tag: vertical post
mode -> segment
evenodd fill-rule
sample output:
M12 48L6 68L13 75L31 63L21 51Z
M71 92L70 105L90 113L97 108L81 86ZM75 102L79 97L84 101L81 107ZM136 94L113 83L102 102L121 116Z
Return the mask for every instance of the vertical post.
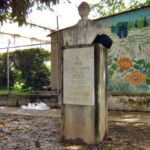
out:
M58 15L57 18L57 32L59 29L59 24Z
M61 48L60 44L60 40L59 25L59 19L57 15L57 43L58 47L57 54L57 60L58 60L57 64L58 62L57 66L58 64L57 68L58 66L57 71L57 79L58 77L57 83L57 87L58 101L58 105L61 106L61 95L60 92L61 94L60 87L61 84L59 83L61 82L60 77L61 77L60 68L61 70L60 66L61 62L60 57L61 56L60 53L60 46Z
M9 75L10 77L9 72L9 46L11 42L12 41L8 40L7 53L7 88L8 96L10 93L9 83L10 85L9 81L10 83Z
M59 28L58 15L57 18L57 39L58 49L58 53L57 57L58 61L58 65L57 68L58 66L57 75L57 79L58 77L57 84L57 91L59 94Z

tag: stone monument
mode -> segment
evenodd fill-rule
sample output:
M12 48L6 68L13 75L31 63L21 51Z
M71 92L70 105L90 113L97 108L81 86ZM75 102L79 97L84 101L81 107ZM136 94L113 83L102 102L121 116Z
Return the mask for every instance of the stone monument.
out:
M99 44L92 44L97 34L102 34L101 27L94 22L88 19L88 15L90 11L90 7L86 2L82 2L78 8L81 19L76 25L68 29L63 32L63 41L64 45L63 54L63 94L62 127L62 139L65 141L70 141L76 143L97 144L102 141L106 133L107 129L107 114L106 77L106 63L107 49L103 45Z
M87 44L91 44L96 36L98 35L96 34L102 34L101 27L102 29L102 27L93 21L89 19L88 20L88 15L90 11L90 7L86 2L82 2L79 6L78 8L79 14L81 17L81 18L75 26L71 27L67 30L64 30L63 33L63 40L64 46L79 45Z

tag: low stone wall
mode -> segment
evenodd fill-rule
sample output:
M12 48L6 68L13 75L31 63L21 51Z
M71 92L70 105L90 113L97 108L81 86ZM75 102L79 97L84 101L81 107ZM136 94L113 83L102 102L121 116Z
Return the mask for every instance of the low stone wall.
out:
M18 95L20 96L14 95L0 95L0 106L15 107L19 107L23 105L28 105L28 103L41 102L43 102L47 104L47 106L55 108L59 107L58 104L58 95L54 94L56 95L52 94L46 94L32 93L34 94L30 94L29 96Z
M111 110L117 110L132 111L145 111L150 112L150 95L143 95L139 94L133 95L111 95L111 93L108 97L108 109Z
M0 106L16 107L22 106L23 105L27 105L30 101L31 100L27 97L18 96L14 96L2 95L4 96L0 96Z
M145 111L150 112L150 95L121 95L109 94L108 97L108 108L109 110L128 111ZM0 106L4 106L17 107L24 105L26 105L31 102L43 102L47 104L48 106L53 107L59 107L58 102L58 97L57 95L47 96L38 95L24 96L12 96L2 95L4 96L0 96Z
M50 108L55 108L59 107L58 104L58 95L54 94L46 94L36 93L32 93L34 94L30 94L29 98L31 103L36 102L43 102L47 104L47 106L52 107Z

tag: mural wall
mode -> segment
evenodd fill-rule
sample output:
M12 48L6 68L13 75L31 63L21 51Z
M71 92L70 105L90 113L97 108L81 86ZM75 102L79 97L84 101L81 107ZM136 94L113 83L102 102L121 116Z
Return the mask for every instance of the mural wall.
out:
M150 7L148 8L140 9L135 11L122 14L108 18L103 19L99 20L95 20L100 24L101 24L105 33L111 37L113 41L113 45L108 54L108 90L111 92L133 92L137 93L150 92Z

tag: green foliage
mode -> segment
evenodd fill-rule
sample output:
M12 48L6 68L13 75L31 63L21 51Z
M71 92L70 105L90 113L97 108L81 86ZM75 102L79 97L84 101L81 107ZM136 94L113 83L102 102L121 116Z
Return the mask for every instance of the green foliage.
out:
M39 89L40 89L41 86L46 85L44 86L50 85L50 72L49 70L44 63L44 62L49 60L50 59L50 55L49 52L45 51L42 49L36 48L38 49L29 49L22 51L18 50L13 53L13 58L14 66L16 69L21 71L21 76L24 81L24 88L31 87L36 90Z
M148 22L145 16L144 19L144 23L143 21L144 27L147 27L148 26Z
M117 34L118 32L118 27L113 25L112 27L111 25L111 32Z
M140 70L141 68L139 65L135 64L134 67L136 70Z
M136 61L136 64L142 66L140 67L145 67L145 63L144 59L139 59L141 60Z
M145 71L146 72L149 79L150 79L150 63L148 64L147 64L145 68L146 68Z
M33 6L37 6L38 9L41 9L50 8L50 5L51 3L56 5L59 1L60 0L1 0L0 3L0 22L2 22L2 23L8 19L12 20L14 22L18 22L19 25L24 25L22 24L26 23L26 20L28 16L32 11Z
M101 0L99 3L92 5L91 6L92 11L95 12L96 12L96 17L101 17L115 14L121 12L129 10L131 10L146 6L150 6L150 0L147 0L144 2L140 0L129 0L129 4L128 7L125 3L125 1L121 0Z
M147 85L150 85L150 79L147 79L146 81Z
M117 23L117 24L118 25L114 26L115 25L111 26L111 32L117 34L118 35L120 39L125 38L127 37L128 33L128 22L121 22Z
M139 20L134 21L136 22L130 21L128 24L128 29L135 28L143 29L141 28L145 27L150 26L150 20L145 17Z
M130 29L135 27L135 23L133 21L129 21L131 22L128 22L128 29Z
M24 83L15 82L14 85L13 89L17 91L22 91L22 90Z
M135 24L135 28L138 28L138 21L136 19Z
M140 29L144 27L144 20L142 19L138 21L138 28Z
M17 97L15 96L20 97L25 97L29 95L30 93L30 91L23 91L11 90L10 92L12 97ZM6 90L0 90L0 95L3 96L7 96L8 95L8 91Z
M26 89L31 90L29 89L38 90L42 87L40 86L49 86L50 84L50 70L46 67L45 62L49 61L50 59L50 53L44 50L45 49L35 48L37 49L33 48L32 49L20 50L15 51L10 53L10 87L14 89L20 91L18 90ZM6 54L2 54L4 55L0 55L0 62L1 60L0 67L0 72L1 70L0 79L0 87L1 89L6 88L7 84L6 73Z
M7 87L7 57L6 53L4 54L0 54L0 89L6 89ZM15 71L14 71L10 60L10 86L14 86L13 85L15 81L14 79L16 78Z
M110 70L108 72L109 76L112 76L114 73L114 71Z
M6 57L4 57L1 53L0 58L0 89L5 88L7 87L6 83L7 83L6 79L7 81L6 76Z
M136 22L132 21L126 22L120 22L115 25L111 26L111 32L114 33L119 36L120 40L122 38L126 38L128 35L128 30L132 29L133 28L137 28L142 29L144 27L150 26L149 21L146 17L143 18L139 20L134 21ZM141 47L139 44L139 49L141 52Z
M118 32L117 34L121 40L121 38L126 38L128 34L128 27L127 29L128 25L128 22L120 22L116 25L118 26Z
M116 71L118 67L117 63L116 63L112 64L112 66L110 68L110 70Z
M91 6L92 11L96 11L100 18L101 17L111 15L116 13L119 12L126 10L125 3L121 0L101 0L99 3L92 5Z
M141 45L139 43L139 51L143 50L142 49Z

